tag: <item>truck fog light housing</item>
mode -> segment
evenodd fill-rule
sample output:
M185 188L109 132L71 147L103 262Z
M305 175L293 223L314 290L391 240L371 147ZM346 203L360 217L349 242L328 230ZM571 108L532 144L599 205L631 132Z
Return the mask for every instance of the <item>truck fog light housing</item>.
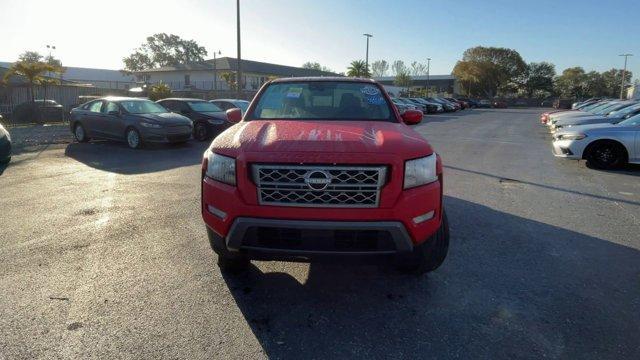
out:
M210 213L219 218L222 220L225 220L227 216L227 213L221 210L216 208L211 205L207 205L207 209Z
M419 224L428 220L432 219L434 216L435 212L433 210L426 213L416 217L412 220L415 224Z

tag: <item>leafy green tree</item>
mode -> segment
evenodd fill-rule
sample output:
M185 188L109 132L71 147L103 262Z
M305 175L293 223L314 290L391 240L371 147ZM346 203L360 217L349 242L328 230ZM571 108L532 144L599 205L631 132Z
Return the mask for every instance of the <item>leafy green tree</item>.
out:
M384 60L376 60L378 61L374 61L371 65L371 70L373 77L380 77L385 76L387 72L389 69L389 64Z
M224 72L220 74L221 77L227 84L230 90L236 90L237 88L236 75L234 72Z
M564 70L561 75L556 78L555 83L555 88L560 97L571 98L582 98L586 92L586 73L582 67L572 67Z
M541 62L537 63L533 62L528 64L524 77L522 87L527 97L531 98L536 94L540 97L545 97L552 94L554 85L553 81L555 76L556 76L555 65L547 62Z
M595 97L604 96L607 92L606 84L602 74L595 71L588 72L584 76L584 96L589 97Z
M320 63L316 62L305 62L302 66L302 68L315 70L329 72L333 72L330 68L323 66Z
M505 91L513 88L516 83L523 77L528 67L518 52L512 49L479 46L465 50L462 60L458 61L453 70L453 75L457 77L466 87L472 89L478 95L483 95L489 97L493 97L500 91Z
M155 101L166 98L170 97L172 93L170 88L167 84L163 83L156 83L150 87L148 96L150 100Z
M50 65L63 69L62 62L58 59L51 55L49 55L44 58L44 62Z
M19 55L18 61L30 63L41 62L43 58L42 54L41 56L37 51L25 51L25 52Z
M352 61L350 65L347 69L347 76L352 77L369 77L371 76L366 64L364 60L354 60L356 61Z
M48 85L52 79L47 78L45 74L50 73L59 73L63 71L61 68L39 61L33 62L21 60L12 64L10 68L5 72L4 77L5 83L11 76L20 76L27 80L29 87L29 93L32 103L35 103L35 96L34 87L37 85Z
M19 62L26 64L47 64L53 67L54 70L48 70L33 83L30 90L32 99L33 101L33 85L40 85L43 89L43 98L47 100L47 88L52 85L56 85L60 83L59 79L52 78L52 76L61 75L65 71L60 60L50 55L46 56L43 62L43 56L35 51L26 51L19 56Z
M131 72L143 70L158 67L175 65L176 64L203 61L207 53L206 49L198 44L193 40L185 40L176 35L163 33L158 33L151 36L147 37L146 42L136 49L130 56L123 58L124 66L126 71Z
M395 86L403 87L407 88L411 86L412 82L412 79L410 75L406 72L402 73L400 73L395 76L394 83Z
M605 85L605 91L601 96L605 96L617 98L619 96L623 69L611 69L602 73L602 78ZM627 82L630 83L633 77L633 73L627 70L625 77Z

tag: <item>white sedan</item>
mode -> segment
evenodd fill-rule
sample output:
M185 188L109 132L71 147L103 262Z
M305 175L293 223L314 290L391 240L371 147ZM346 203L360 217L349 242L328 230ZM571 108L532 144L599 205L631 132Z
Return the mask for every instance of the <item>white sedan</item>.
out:
M599 124L580 126L576 126L556 132L553 139L553 152L555 156L573 159L586 159L589 165L601 169L608 169L618 167L626 163L640 164L640 114L616 124Z

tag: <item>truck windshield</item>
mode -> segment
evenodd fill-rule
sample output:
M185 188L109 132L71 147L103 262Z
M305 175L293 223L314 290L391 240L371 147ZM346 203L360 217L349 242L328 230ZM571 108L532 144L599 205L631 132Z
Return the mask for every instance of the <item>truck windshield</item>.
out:
M386 98L378 86L370 83L335 81L319 81L301 82L297 81L271 84L261 95L252 113L248 118L253 120L268 119L326 120L354 120L397 121Z

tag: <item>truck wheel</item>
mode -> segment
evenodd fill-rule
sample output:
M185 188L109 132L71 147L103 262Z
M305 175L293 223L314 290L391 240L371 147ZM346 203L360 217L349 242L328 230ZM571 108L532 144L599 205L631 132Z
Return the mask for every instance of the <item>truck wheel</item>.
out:
M446 212L443 212L442 224L435 234L418 246L415 246L413 251L407 255L401 256L397 259L396 267L402 272L419 275L436 270L437 268L441 266L447 256L449 243L449 227Z
M239 273L245 270L249 267L250 263L249 259L244 254L231 252L227 249L223 238L208 228L207 229L208 236L211 247L218 257L218 261L217 263L220 269L232 273Z

